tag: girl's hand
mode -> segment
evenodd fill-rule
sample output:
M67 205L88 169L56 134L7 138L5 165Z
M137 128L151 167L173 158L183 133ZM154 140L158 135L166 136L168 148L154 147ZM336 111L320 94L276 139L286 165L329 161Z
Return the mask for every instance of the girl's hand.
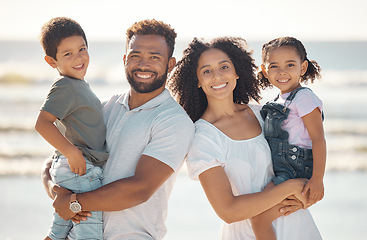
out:
M308 197L307 207L308 207L323 199L324 195L324 187L322 179L320 180L313 177L305 184L305 186L302 192L302 195L306 195L308 192L309 198Z
M81 176L85 174L86 172L86 161L81 151L75 147L75 150L70 153L67 157L68 163L70 167L71 171Z
M305 184L307 183L307 179L302 178L299 178L295 179L291 179L287 181L292 181L293 184L295 184L294 187L294 197L298 199L301 203L302 201L303 207L304 209L308 207L307 205L308 201L308 198L309 194L303 194L302 189L304 189Z

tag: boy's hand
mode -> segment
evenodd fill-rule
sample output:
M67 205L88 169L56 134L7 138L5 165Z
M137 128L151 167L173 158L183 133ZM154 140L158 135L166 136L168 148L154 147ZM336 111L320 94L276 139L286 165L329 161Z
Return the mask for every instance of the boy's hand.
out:
M322 179L320 180L317 179L312 177L305 185L304 190L303 188L302 194L304 195L308 192L309 192L309 196L307 204L307 208L308 207L323 199L324 195L324 187Z
M86 161L82 153L79 149L75 148L76 149L69 154L71 155L66 156L68 161L68 163L71 169L71 171L81 176L85 174L86 172Z

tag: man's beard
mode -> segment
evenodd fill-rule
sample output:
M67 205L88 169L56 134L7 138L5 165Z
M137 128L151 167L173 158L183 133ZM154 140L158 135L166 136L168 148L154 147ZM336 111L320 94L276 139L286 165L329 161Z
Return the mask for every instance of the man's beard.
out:
M160 76L157 76L157 73L153 71L144 71L140 69L133 70L130 75L130 73L125 68L126 76L126 77L129 83L133 90L139 93L149 93L154 91L164 86L166 81L168 72L168 68L167 68L165 73ZM137 71L142 72L149 72L154 73L156 77L155 78L152 82L137 82L132 75L132 74Z

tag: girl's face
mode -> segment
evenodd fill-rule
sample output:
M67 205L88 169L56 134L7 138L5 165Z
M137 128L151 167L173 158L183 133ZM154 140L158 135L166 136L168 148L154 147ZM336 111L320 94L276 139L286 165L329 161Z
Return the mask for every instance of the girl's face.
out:
M308 64L306 60L302 62L295 48L291 46L281 46L283 47L276 48L270 51L268 54L267 60L261 66L264 76L268 79L271 84L280 89L281 93L282 94L290 92L301 86L300 84L301 76L303 76L307 70Z
M236 81L238 77L235 71L235 68L232 62L226 53L220 50L215 48L211 48L203 52L200 57L198 61L197 76L199 81L198 86L202 88L206 95L208 100L212 98L218 99L229 98L233 101L233 91L236 86Z

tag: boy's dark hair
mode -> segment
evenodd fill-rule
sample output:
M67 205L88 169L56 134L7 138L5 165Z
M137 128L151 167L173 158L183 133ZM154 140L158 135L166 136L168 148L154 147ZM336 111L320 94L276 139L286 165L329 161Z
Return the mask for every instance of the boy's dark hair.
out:
M175 45L175 39L177 35L174 29L169 25L164 23L164 22L153 19L150 20L146 19L148 20L144 20L137 22L135 22L131 27L127 29L126 34L126 44L128 45L131 39L134 35L158 35L164 37L169 48L169 56L167 57L171 58L173 54Z
M211 42L205 43L196 38L190 43L188 48L184 50L183 57L177 64L168 81L168 86L172 92L176 95L180 104L186 111L190 117L194 122L200 118L206 109L208 104L206 96L202 88L198 88L198 82L197 73L198 61L202 53L207 50L213 48L219 49L228 55L232 62L235 68L235 71L238 77L236 86L233 92L233 102L247 104L251 99L258 101L261 99L260 94L260 84L255 75L257 68L252 57L251 56L252 52L248 50L247 42L241 38L224 37L215 39Z
M262 61L264 64L267 60L269 52L277 48L284 46L289 46L294 48L299 56L300 56L301 62L308 61L308 67L306 72L301 78L301 82L307 84L309 79L313 83L315 79L321 77L320 73L321 69L317 62L313 60L311 62L307 57L307 53L305 48L301 41L293 37L281 37L272 40L266 43L262 47ZM261 70L257 75L258 79L262 82L263 87L272 87L272 86L268 79L266 79Z
M45 54L55 59L56 61L57 48L62 40L68 37L75 36L81 36L85 40L87 47L88 45L87 40L84 32L80 25L74 20L66 17L58 17L50 20L45 24L43 26L41 30L40 41L45 52Z

